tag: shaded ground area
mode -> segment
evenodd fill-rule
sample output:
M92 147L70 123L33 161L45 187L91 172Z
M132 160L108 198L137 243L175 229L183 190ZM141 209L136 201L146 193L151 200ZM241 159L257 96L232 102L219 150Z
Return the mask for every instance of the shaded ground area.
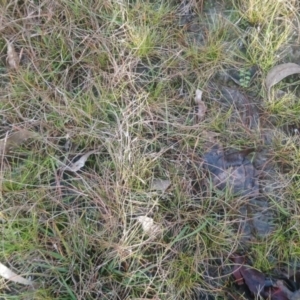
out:
M298 299L300 283L299 201L300 135L299 74L295 72L278 80L268 87L266 77L275 65L299 62L299 3L295 1L264 0L192 1L72 1L5 1L0 4L0 125L1 181L0 216L2 235L0 262L15 275L7 276L0 270L0 299L204 299Z

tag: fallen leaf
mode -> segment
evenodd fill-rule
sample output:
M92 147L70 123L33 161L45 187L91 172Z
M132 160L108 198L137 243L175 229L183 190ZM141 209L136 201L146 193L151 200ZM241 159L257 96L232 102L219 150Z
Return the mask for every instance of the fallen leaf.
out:
M29 131L26 129L24 129L17 132L12 133L11 135L0 140L0 156L2 153L2 155L6 153L8 151L14 148L19 146L25 141L29 138L35 137L38 135L34 132Z
M76 172L82 168L85 164L90 155L95 153L98 151L96 150L92 150L81 156L80 159L73 163L72 163L64 168L64 170L70 171L72 172Z
M202 101L202 96L203 92L201 90L197 89L196 92L196 96L194 100L197 105L197 120L200 121L204 118L205 114L206 114L207 108L206 104Z
M138 222L141 224L143 229L145 233L150 234L154 234L158 232L159 230L159 226L155 224L154 225L154 220L152 218L145 216L141 216L137 217Z
M264 297L266 296L265 285L266 279L263 273L255 269L250 267L246 267L244 264L246 259L242 256L233 255L231 258L236 264L234 267L233 275L236 279L239 285L243 284L243 280L244 281L251 293L255 296L260 295Z
M171 181L169 180L157 179L153 179L150 189L152 190L165 192L169 187L171 185Z
M238 264L243 264L244 262L244 257L240 256L233 256L232 258L233 260L236 264L234 266L232 275L234 276L235 280L235 282L239 285L243 285L245 283L244 280L244 279L240 270L243 266Z
M0 223L8 222L7 221L8 219L6 215L2 212L0 212Z
M20 59L14 48L12 43L7 40L6 39L7 45L7 60L8 64L11 69L18 69L19 65Z
M296 300L296 298L290 298L296 294L290 291L283 285L281 281L277 281L274 285L272 281L266 279L265 275L261 272L253 268L244 265L245 263L245 257L237 255L231 255L231 260L235 262L235 263L232 275L234 276L236 283L240 286L245 284L254 297L260 296L262 299L281 300L287 300L291 299Z
M291 291L285 286L281 280L279 280L276 282L277 290L273 292L271 300L285 300L292 299L296 300L298 298L292 298L296 295L297 297L297 294L296 294Z
M0 276L1 276L6 279L11 281L25 285L33 285L32 281L28 280L23 277L19 275L18 275L12 271L4 265L1 262L0 265Z
M246 284L251 292L255 295L260 295L264 296L264 292L265 282L266 279L264 274L257 270L253 268L243 266L240 271L244 279Z
M70 136L68 133L65 138L66 140L64 147L65 151L69 151L71 147L71 143Z
M271 87L278 83L282 80L288 76L298 73L300 73L300 65L293 63L284 63L286 64L282 64L278 65L271 69L267 75L266 80L266 86L269 93L271 88Z
M258 194L259 188L256 171L251 161L246 156L255 149L246 149L241 151L225 152L220 145L216 144L209 150L211 151L205 153L203 157L204 164L203 165L210 173L213 185L220 190L224 190L228 187L232 193L251 197Z

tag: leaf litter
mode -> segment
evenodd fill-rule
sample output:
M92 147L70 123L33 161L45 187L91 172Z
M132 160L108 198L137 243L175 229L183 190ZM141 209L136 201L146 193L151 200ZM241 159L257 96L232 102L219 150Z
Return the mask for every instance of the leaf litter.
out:
M23 129L16 132L15 132L8 136L0 140L0 154L2 154L2 155L15 148L19 146L24 143L27 139L36 137L38 136L37 133L30 131L26 129Z
M221 190L228 188L235 194L253 196L257 196L259 192L258 179L257 181L256 171L252 163L246 156L255 150L252 148L234 152L224 151L219 144L215 144L211 149L211 150L204 154L203 161L204 159L204 168L209 171L212 177L213 186Z
M205 102L202 101L202 96L203 92L201 90L197 89L196 91L196 95L194 100L197 106L197 121L199 122L203 120L205 116L207 110L207 106L206 106Z
M150 235L153 236L157 234L160 230L160 229L159 225L155 224L153 219L149 217L145 216L140 216L136 218L138 219L137 220L142 226L142 228L145 233Z
M278 83L285 78L291 75L295 74L300 73L300 65L293 63L286 63L275 66L268 73L266 79L266 85L268 92L269 93L270 93L271 87Z
M98 153L99 150L91 150L81 156L77 161L70 164L64 167L63 170L67 171L76 172L78 171L85 166L85 164L90 155L97 153Z
M20 58L20 57L15 50L12 42L10 42L7 40L6 39L7 47L7 62L10 68L16 70L19 68Z
M7 267L4 264L0 263L0 276L10 281L11 281L25 285L28 285L33 286L33 282L30 280L26 279L23 277L19 275L18 275L12 271Z
M293 276L289 277L289 278L283 275L277 276L279 278L270 278L260 271L250 266L246 266L246 260L245 256L241 256L236 254L231 255L231 259L234 263L232 275L235 280L235 282L238 286L243 287L245 292L250 291L251 297L261 297L262 299L279 300L300 300L300 291L295 288L298 283L294 281Z

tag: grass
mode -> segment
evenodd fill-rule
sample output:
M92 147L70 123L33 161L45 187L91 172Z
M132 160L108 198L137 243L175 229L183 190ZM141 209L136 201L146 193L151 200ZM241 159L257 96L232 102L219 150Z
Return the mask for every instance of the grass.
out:
M287 128L299 125L298 93L293 84L284 81L273 88L274 93L281 88L288 92L281 97L268 99L264 84L265 75L274 65L291 60L288 50L293 40L293 32L297 30L299 6L297 0L239 0L217 1L214 10L208 1L114 1L1 1L0 3L0 96L0 133L3 138L12 132L25 129L38 133L37 137L29 139L1 157L1 185L0 214L1 228L0 261L15 272L38 283L33 289L0 278L0 299L230 299L229 294L234 292L230 277L231 267L230 254L245 252L256 268L268 274L283 265L293 270L298 269L299 244L299 135L291 136ZM241 237L241 209L248 199L217 190L201 166L202 156L216 139L226 147L262 147L267 150L272 172L267 178L261 178L261 187L273 213L274 230L266 236L255 235L250 243L245 243ZM247 128L236 115L236 107L224 108L219 100L223 85L240 90L257 102L261 122L257 128ZM257 75L251 83L241 81L241 86L222 79L223 72L233 68L244 73L253 65L258 67ZM60 166L71 162L77 155L94 149L100 150L89 157L84 167L76 173L59 171ZM208 110L203 121L195 123L193 99L197 88L202 89ZM15 70L8 67L6 40L11 41L17 54L21 54L20 67ZM138 215L152 218L159 229L157 233L146 233L137 220ZM153 179L169 180L171 185L164 191L150 189ZM276 137L268 142L262 137L266 128Z

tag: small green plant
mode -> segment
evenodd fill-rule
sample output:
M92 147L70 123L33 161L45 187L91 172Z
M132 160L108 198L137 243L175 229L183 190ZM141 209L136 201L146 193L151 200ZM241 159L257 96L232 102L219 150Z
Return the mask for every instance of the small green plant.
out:
M243 87L249 87L251 79L251 71L248 69L240 69L239 72L240 81L240 85Z

